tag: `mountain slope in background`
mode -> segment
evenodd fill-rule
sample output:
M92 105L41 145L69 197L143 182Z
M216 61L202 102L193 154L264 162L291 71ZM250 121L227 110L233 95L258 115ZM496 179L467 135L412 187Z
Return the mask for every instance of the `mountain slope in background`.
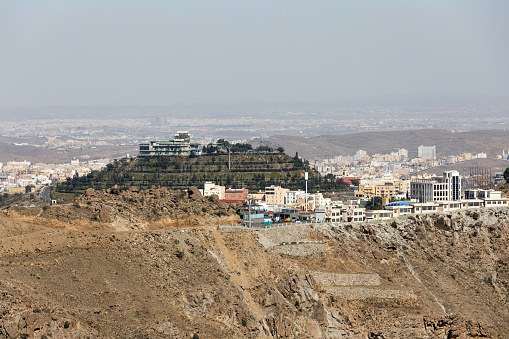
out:
M421 145L431 146L436 144L437 155L458 155L466 152L474 154L485 152L490 157L501 154L503 149L509 150L509 131L491 130L479 130L464 132L453 132L448 130L432 129L417 130L366 132L338 135L324 135L310 138L278 135L263 139L255 139L254 144L273 145L282 146L288 155L297 152L304 158L310 160L316 157L354 154L358 150L363 149L370 155L378 153L389 153L399 148L407 149L411 158L417 156L417 148Z

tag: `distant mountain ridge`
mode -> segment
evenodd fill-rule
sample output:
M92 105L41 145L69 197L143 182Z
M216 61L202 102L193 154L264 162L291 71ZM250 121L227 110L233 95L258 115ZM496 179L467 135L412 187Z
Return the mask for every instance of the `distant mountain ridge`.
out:
M315 157L322 157L353 154L358 150L363 149L370 155L378 153L389 153L399 148L405 148L409 153L409 157L416 157L418 145L436 146L437 156L448 155L458 155L462 153L469 153L476 154L480 152L486 152L489 158L502 153L502 149L509 150L509 131L495 130L477 130L465 132L456 132L440 129L422 129L420 130L363 132L350 134L332 135L323 135L311 138L280 135L254 140L253 144L257 144L283 147L288 155L298 152L301 157L311 160Z
M269 117L275 114L288 111L308 112L325 111L332 111L355 108L382 107L386 108L393 107L420 107L453 108L462 109L466 107L473 108L485 108L505 111L509 104L509 95L498 95L494 96L482 95L446 95L426 93L406 94L354 97L328 101L272 101L209 103L179 103L163 105L146 104L132 105L70 105L11 107L0 106L0 120L13 121L21 119L79 119L84 116L96 119L113 119L158 116L164 117L179 116L184 113L199 117L207 118L211 116L224 118L228 117L233 118L252 115ZM496 112L490 111L489 115L497 115Z

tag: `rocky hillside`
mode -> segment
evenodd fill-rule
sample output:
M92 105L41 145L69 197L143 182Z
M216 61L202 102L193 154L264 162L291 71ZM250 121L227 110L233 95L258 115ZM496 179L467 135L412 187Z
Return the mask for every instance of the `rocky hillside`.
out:
M98 227L106 223L119 231L136 230L143 230L156 227L191 226L200 226L219 223L228 224L236 224L241 222L234 206L220 202L217 196L203 197L197 187L192 187L187 190L170 190L165 187L153 187L149 189L140 191L137 187L131 187L126 191L116 186L109 189L103 190L87 189L84 194L74 199L73 203L37 208L13 207L8 213L19 213L49 220L54 220L59 223L66 222L77 225L84 224L94 224Z
M212 212L199 218L207 221L203 226L183 227L167 221L183 214L170 210L160 217L154 210L170 206L165 202L153 208L159 199L168 201L175 197L172 192L158 198L155 188L152 192L90 192L67 206L5 210L0 217L0 338L30 337L149 338L367 338L505 338L509 336L508 286L509 282L508 209L495 209L412 217L374 224L332 224L298 225L259 230L220 226L223 220ZM174 209L194 214L200 203L214 211L222 209L214 202L185 192L180 194L182 202L173 201ZM144 205L139 200L153 194L150 204ZM122 227L118 226L120 220L130 220ZM130 205L129 198L139 202Z

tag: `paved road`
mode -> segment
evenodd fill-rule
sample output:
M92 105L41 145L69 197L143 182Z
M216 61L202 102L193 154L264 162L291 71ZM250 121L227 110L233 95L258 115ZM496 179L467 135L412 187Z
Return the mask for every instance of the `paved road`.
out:
M49 204L51 203L51 199L49 194L52 187L52 185L51 185L43 188L41 192L41 197L45 203Z

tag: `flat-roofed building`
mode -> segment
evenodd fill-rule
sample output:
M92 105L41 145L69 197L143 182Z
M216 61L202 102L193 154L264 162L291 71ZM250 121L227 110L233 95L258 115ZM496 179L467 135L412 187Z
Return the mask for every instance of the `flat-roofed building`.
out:
M437 210L445 212L458 210L467 208L467 202L465 201L438 201L439 209Z
M306 191L297 190L299 191L287 191L286 194L286 205L289 206L295 206L299 203L298 202L299 197L304 197L306 193L304 192Z
M415 203L411 203L411 204L413 208L413 213L418 214L422 214L435 213L438 211L439 207L438 203L432 201L432 202Z
M394 202L386 204L383 207L385 210L392 211L393 215L393 217L397 217L410 214L413 212L413 208L408 201L401 201L399 202Z
M482 206L489 207L505 207L509 205L509 199L501 197L501 191L490 190L476 189L472 190L466 190L464 195L469 207L473 208Z
M221 201L225 199L225 186L223 186L217 185L211 182L205 182L203 192L203 196L206 196L217 195Z
M330 222L342 222L342 208L337 206L335 206L327 210L326 211L326 220Z
M346 222L360 222L365 221L366 217L366 209L358 206L350 206L348 207L342 211L343 217L343 221Z
M358 189L355 193L355 197L372 199L374 196L392 198L397 196L400 191L399 183L389 182L384 183L374 184L360 184Z
M264 202L265 193L263 192L258 192L256 193L252 193L248 194L247 199L254 203L260 204Z
M441 178L427 179L416 179L410 183L410 192L411 198L416 200L420 203L424 203L434 201L457 201L461 200L461 182L459 172L455 171L446 171Z
M424 146L422 145L418 147L418 157L421 158L427 158L436 159L436 146Z
M366 211L366 221L375 220L385 220L390 219L394 217L394 212L390 210L368 210L370 211Z
M283 188L280 186L275 186L273 185L269 187L265 187L265 201L267 205L270 205L283 207L285 206L286 194L289 190L290 189Z
M139 144L139 156L188 156L193 153L198 154L202 153L198 144L191 144L190 139L190 134L186 131L178 131L175 135L173 140L161 141L151 141Z
M231 188L225 190L225 196L224 200L229 201L242 201L242 202L246 201L249 193L248 189L231 189Z

